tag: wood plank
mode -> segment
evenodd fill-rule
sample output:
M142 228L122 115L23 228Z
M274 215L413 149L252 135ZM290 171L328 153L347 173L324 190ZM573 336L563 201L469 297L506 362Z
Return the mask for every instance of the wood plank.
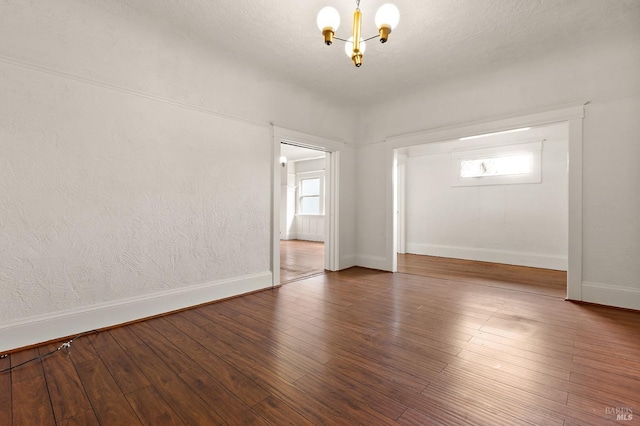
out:
M12 383L12 400L13 426L29 426L36 425L40 426L55 425L55 419L48 392L44 375L31 375L31 377ZM41 368L38 361L37 366Z
M94 340L93 345L100 358L107 368L120 389L124 394L128 394L142 388L148 387L150 383L138 367L135 360L131 359L113 337L111 333L106 332L96 335Z
M69 356L72 360L75 365L80 364L89 361L93 361L99 358L93 347L92 343L96 336L96 334L90 334L82 336L73 342L71 347L65 350Z
M47 357L42 360L48 390L50 395L50 399L57 424L58 423L93 410L87 397L82 384L69 355L66 349L62 349ZM56 349L56 345L50 345L39 348L41 355Z
M0 374L0 424L5 425L11 425L13 421L11 402L12 398L11 379L11 372L8 371ZM10 368L11 355L7 355L6 357L0 359L0 370L4 370Z
M141 423L135 412L131 407L119 388L101 359L97 358L76 365L76 369L99 422L101 424L117 424L140 425Z
M57 423L58 426L98 426L100 425L93 410L87 411L66 419Z
M144 343L135 333L131 327L127 326L119 327L108 330L108 332L111 336L125 351L136 346L140 345Z
M205 348L196 341L185 335L174 336L175 341L182 349L185 354L195 361L197 365L216 378L216 379L239 399L249 406L253 405L267 398L269 393L252 380L225 361Z
M221 340L228 344L229 347L235 348L234 352L239 351L251 358L257 363L264 366L272 368L274 373L288 381L293 382L306 374L306 371L288 362L283 362L274 354L249 341L242 336L231 331L227 328L214 323L204 328L212 334L217 336ZM228 360L227 354L217 354L223 356L224 359Z
M412 426L413 425L422 425L445 426L451 423L440 421L433 417L417 411L413 409L407 409L403 415L397 420L400 425Z
M198 327L181 315L183 313L179 313L172 317L172 322L187 336L193 340L197 341L201 345L209 351L214 354L221 357L225 353L233 352L234 348L219 338L214 334L209 333L204 327ZM238 335L236 338L240 338Z
M222 423L223 419L214 411L209 408L201 395L196 393L157 355L149 348L144 345L138 345L128 350L127 354L138 362L139 367L153 386L163 398L172 408L185 424L208 424L217 425Z
M254 411L259 414L272 424L277 425L287 425L296 426L313 425L310 421L279 399L272 396L270 396L252 407Z
M218 415L225 421L230 424L255 425L269 425L269 422L263 417L259 415L211 376L199 367L195 369L182 372L180 376L191 388L195 392L204 399L211 409L215 410Z
M425 389L429 382L418 377L410 375L395 367L376 363L365 359L354 356L350 353L345 351L328 362L326 366L331 368L336 372L373 388L383 387L389 395L394 395L398 394L400 402L408 392L419 393Z
M300 390L287 380L282 378L269 368L262 366L250 358L239 352L232 352L225 355L225 359L241 371L247 372L253 380L275 397L281 400L288 405L315 424L328 424L351 425L351 421L335 410L331 407L324 404L312 395Z
M195 368L198 366L192 359L186 356L182 350L171 341L158 332L146 322L133 324L132 328L139 337L146 342L148 347L152 349L155 354L165 362L174 372L178 373Z
M567 406L585 413L590 416L590 420L589 424L619 424L621 423L616 421L617 417L615 413L615 408L620 407L631 408L632 412L634 408L627 405L616 405L612 406L595 400L570 394L567 402ZM608 413L607 409L614 408L614 413Z
M343 387L338 385L339 384L332 380L325 381L315 374L308 374L295 382L294 385L304 392L311 394L321 402L336 409L354 422L360 424L393 425L395 420L380 413L360 400L354 398L356 395L345 392Z
M156 425L177 426L186 425L153 386L149 386L139 389L126 395L128 401L140 419L143 424L151 426ZM148 403L153 400L153 404Z
M43 371L41 362L34 359L40 356L38 348L33 348L12 354L10 358L12 367L15 368L10 372L11 378L11 382L14 384L24 380L29 380L38 377L43 377Z
M603 373L590 371L586 374L572 371L568 392L572 394L584 396L592 398L604 398L602 400L615 406L618 401L622 405L628 405L636 407L640 407L640 382L624 378L616 383L604 380L603 381ZM615 378L619 379L622 377L618 376ZM604 376L611 376L605 373Z

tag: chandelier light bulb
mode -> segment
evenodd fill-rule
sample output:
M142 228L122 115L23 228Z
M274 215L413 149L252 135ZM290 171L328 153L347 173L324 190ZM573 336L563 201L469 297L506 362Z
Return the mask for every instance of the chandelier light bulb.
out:
M337 10L330 6L326 6L320 10L317 16L317 23L318 27L324 36L325 44L332 45L333 37L340 24L340 16Z
M379 30L380 38L380 42L384 43L388 40L388 36L397 25L399 21L399 11L397 7L392 4L388 3L381 6L376 13L375 18L375 23Z
M353 51L353 37L349 37L348 41L345 44L345 52L348 57L351 58L354 52ZM366 49L366 44L361 37L360 42L360 53L364 54Z
M360 51L356 52L354 50L353 36L346 41L345 46L345 52L348 57L352 59L356 67L360 67L362 64L362 57L366 50L366 43L360 37L359 50Z

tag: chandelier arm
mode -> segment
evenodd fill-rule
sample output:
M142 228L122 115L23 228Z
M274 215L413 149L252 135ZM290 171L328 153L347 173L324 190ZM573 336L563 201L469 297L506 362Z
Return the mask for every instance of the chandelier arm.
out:
M375 39L380 37L379 34L378 34L362 40L362 41L366 41L365 42L370 40ZM335 40L339 40L344 42L348 42L348 40L335 36L332 38Z
M381 36L378 34L373 36L372 36L363 40L364 41L366 42L367 41L378 38Z

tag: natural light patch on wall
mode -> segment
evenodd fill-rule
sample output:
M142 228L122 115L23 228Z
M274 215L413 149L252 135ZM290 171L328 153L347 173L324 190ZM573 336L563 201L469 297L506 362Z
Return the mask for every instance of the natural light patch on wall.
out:
M453 186L468 186L506 184L541 183L541 158L542 142L529 143L481 149L452 152L452 162Z

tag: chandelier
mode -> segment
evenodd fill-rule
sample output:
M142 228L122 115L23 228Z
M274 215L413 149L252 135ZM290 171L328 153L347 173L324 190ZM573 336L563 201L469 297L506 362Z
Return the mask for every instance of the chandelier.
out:
M361 27L362 15L359 6L361 0L356 0L356 9L353 16L353 21L352 36L346 40L335 36L335 32L338 28L340 24L340 16L337 10L331 6L327 6L321 9L317 17L317 24L324 37L324 41L326 45L331 45L334 39L345 42L345 52L349 58L350 56L356 67L362 66L362 58L366 48L366 41L379 37L381 43L385 43L388 39L389 35L396 26L399 20L399 10L395 5L388 3L381 6L378 10L375 16L375 22L380 34L364 39L361 36Z

